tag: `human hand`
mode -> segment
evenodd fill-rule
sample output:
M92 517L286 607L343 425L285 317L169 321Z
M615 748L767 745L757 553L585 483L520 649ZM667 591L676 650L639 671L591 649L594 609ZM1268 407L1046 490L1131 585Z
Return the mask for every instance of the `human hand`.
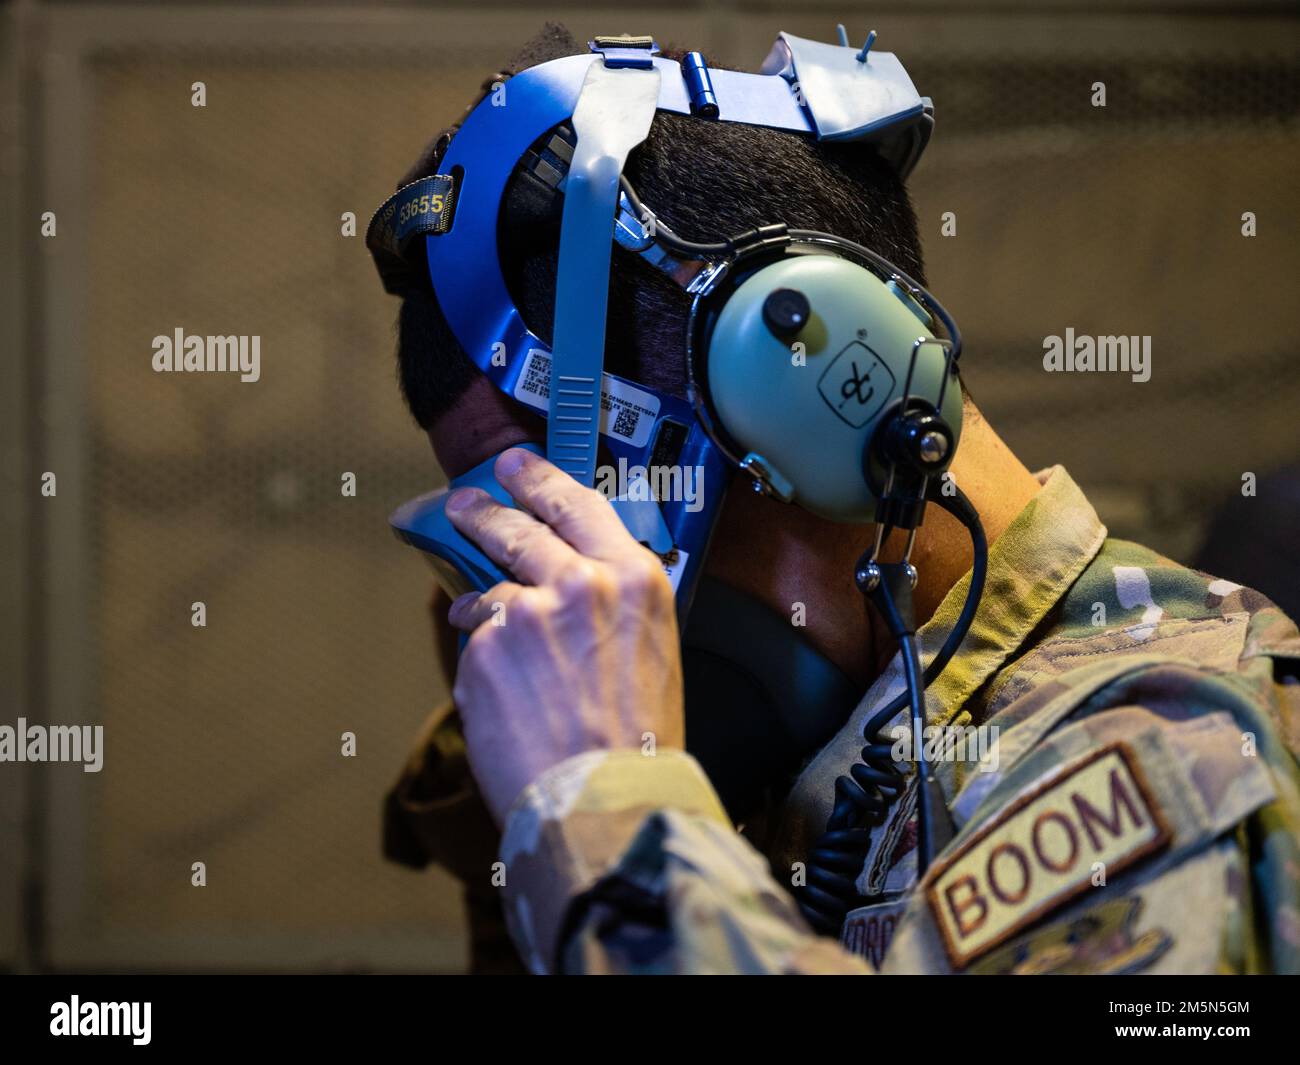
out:
M672 589L656 555L632 539L605 498L533 453L511 448L494 466L497 480L526 511L502 506L480 489L461 489L450 496L446 512L452 524L516 579L456 599L448 615L452 625L471 634L458 665L452 697L462 719L470 764L491 812L500 824L519 792L543 772L573 755L596 749L643 747L648 743L681 749L685 742L680 649Z

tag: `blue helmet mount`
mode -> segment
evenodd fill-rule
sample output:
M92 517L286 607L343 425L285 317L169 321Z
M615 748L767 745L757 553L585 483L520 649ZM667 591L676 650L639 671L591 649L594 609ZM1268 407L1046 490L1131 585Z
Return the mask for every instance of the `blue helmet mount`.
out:
M587 53L546 62L516 74L507 82L508 102L487 97L469 114L447 146L437 174L401 188L375 213L366 238L388 291L430 288L461 347L500 391L547 417L546 456L585 484L592 485L600 449L632 471L671 467L695 469L702 499L645 498L646 492L627 492L613 504L634 534L665 560L684 620L731 471L744 461L728 454L701 404L605 372L603 352L610 259L614 241L644 256L696 297L716 280L720 257L674 247L658 237L621 171L629 152L645 138L656 110L771 128L824 140L870 142L902 178L912 171L929 138L933 122L931 101L918 95L898 58L886 51L849 47L841 26L841 44L826 44L781 33L759 74L710 69L697 51L679 62L661 57L650 37L597 37ZM497 249L502 200L513 174L523 166L564 194L552 346L529 329L507 290ZM397 536L435 558L435 568L452 588L485 590L506 576L453 528L442 513L442 492L400 506L390 519ZM491 461L455 480L491 489ZM751 235L749 246L786 243L782 226ZM756 459L744 466L761 490L766 467Z

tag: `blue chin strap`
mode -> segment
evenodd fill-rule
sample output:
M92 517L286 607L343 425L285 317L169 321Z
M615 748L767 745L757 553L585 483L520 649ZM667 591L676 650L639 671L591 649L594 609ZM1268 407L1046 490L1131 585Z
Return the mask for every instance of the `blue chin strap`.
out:
M478 105L457 131L441 161L442 172L402 188L375 213L366 240L389 292L430 288L461 347L500 391L547 417L546 456L585 485L596 483L602 448L612 468L630 472L613 504L632 535L660 555L674 584L680 617L685 620L732 467L704 429L691 402L604 372L604 342L612 242L617 241L661 268L692 294L708 276L709 263L674 258L655 242L619 186L628 153L645 139L656 111L762 126L827 140L871 142L902 177L912 170L928 140L933 118L929 100L919 96L896 56L883 52L849 47L841 26L838 46L781 34L758 75L710 69L697 51L678 62L661 58L651 37L601 37L590 43L591 53L547 62L513 76ZM508 184L521 166L564 195L552 347L530 331L508 293L498 255L501 208ZM389 519L399 538L426 553L448 590L484 590L509 577L452 527L444 512L446 490L406 502ZM659 468L691 470L698 494L656 500L646 489L646 472ZM475 484L509 505L510 499L491 474L494 457L452 481L451 488Z

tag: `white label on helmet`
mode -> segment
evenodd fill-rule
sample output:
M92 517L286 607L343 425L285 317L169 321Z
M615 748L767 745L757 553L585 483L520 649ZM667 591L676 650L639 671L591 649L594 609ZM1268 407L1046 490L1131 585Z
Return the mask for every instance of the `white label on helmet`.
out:
M673 592L676 593L690 553L673 546L667 553L656 553L661 562L663 568L670 581Z
M600 430L606 436L624 441L634 447L644 447L648 441L660 411L660 402L653 394L605 373L603 377L601 400L602 407ZM542 411L548 410L552 361L550 354L543 350L534 348L529 351L513 392L514 399Z

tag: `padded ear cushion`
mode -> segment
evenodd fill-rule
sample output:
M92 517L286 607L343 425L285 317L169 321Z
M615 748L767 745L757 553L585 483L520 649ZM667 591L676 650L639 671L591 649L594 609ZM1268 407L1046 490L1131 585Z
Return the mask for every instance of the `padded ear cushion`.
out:
M869 443L885 417L897 407L911 372L911 396L935 404L943 393L943 416L958 438L961 419L961 392L938 343L930 315L906 292L850 256L793 244L786 253L734 271L698 308L692 339L692 373L706 395L709 424L736 460L753 455L790 487L792 500L823 517L846 522L869 522L875 514L875 497L864 473ZM801 301L791 298L790 292L801 294L809 311L799 325Z

